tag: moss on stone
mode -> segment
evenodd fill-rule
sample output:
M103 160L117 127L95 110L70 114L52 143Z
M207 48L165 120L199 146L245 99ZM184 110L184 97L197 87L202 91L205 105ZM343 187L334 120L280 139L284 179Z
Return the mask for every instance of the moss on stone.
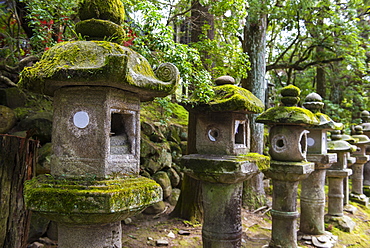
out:
M194 109L201 111L212 111L216 112L221 111L239 111L255 113L261 113L264 109L264 105L261 100L256 97L249 91L243 88L233 85L223 85L214 87L214 92L215 94L211 101L205 104L204 104L194 105ZM187 107L191 108L191 104ZM198 102L194 101L195 104Z
M99 19L105 20L109 20L117 24L122 24L124 21L125 12L123 4L120 0L83 0L79 2L78 10L78 14L81 20L85 20L94 18Z
M255 153L250 153L234 156L226 156L210 155L194 154L183 156L181 163L184 172L199 180L218 183L234 183L242 181L261 170L265 170L269 168L269 164L270 162L269 157Z
M277 106L279 107L274 107L267 110L259 116L258 116L256 120L261 123L268 124L274 124L297 125L318 125L319 121L315 115L309 110L298 107Z
M49 175L42 175L26 182L24 190L26 204L29 209L40 212L48 213L48 212L61 214L114 213L114 212L127 211L140 207L147 206L162 199L162 194L160 186L154 181L143 177L129 177L121 179L96 181L92 180L84 180L62 179L55 178Z
M280 94L283 96L297 97L299 96L301 91L300 90L299 88L293 85L289 85L281 89Z
M53 47L44 54L41 60L31 68L27 68L22 71L20 85L34 92L50 95L53 95L54 91L60 87L73 86L104 86L113 87L139 94L140 99L143 101L151 100L157 96L165 96L172 93L176 88L179 79L179 75L176 67L170 63L166 65L176 68L171 82L163 82L157 79L147 60L137 53L128 48L110 42L102 41L77 41L71 42L60 43Z
M124 40L126 35L122 27L110 21L105 20L93 19L89 19L77 23L75 28L77 33L84 37L88 40L109 40L116 43L121 44Z

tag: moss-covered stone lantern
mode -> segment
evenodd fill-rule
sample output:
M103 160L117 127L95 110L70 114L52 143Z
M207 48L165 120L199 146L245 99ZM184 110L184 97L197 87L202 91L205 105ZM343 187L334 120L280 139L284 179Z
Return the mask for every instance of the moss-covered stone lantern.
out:
M370 161L369 161L365 163L364 168L364 179L363 184L364 194L368 197L370 197ZM363 134L369 137L370 139L370 113L366 110L365 110L361 112L360 115L362 121L361 125L363 129ZM366 149L366 154L369 155L370 155L370 146L367 146Z
M351 136L356 140L355 144L357 147L356 151L353 152L353 157L355 157L356 161L351 167L353 173L351 177L352 183L352 188L350 196L350 200L355 201L366 206L366 208L369 204L369 198L364 195L363 190L363 185L364 175L363 177L364 166L369 159L370 155L366 155L366 147L370 144L370 140L368 136L363 134L363 130L362 126L358 125L354 127L355 134Z
M296 208L296 204L297 190L299 181L305 179L314 169L314 163L306 161L307 145L307 126L320 124L317 118L311 111L296 106L299 101L300 89L291 85L281 89L281 105L267 110L258 117L256 121L270 125L269 136L269 152L272 158L270 168L264 172L266 176L272 178L273 187L272 218L272 238L270 243L270 247L297 247L297 237L296 222L299 215Z
M354 228L354 222L348 217L343 214L343 208L345 204L347 181L346 179L352 174L352 170L348 168L348 163L354 162L350 154L352 152L356 150L356 146L352 145L346 141L342 139L341 130L332 130L331 133L331 139L328 143L328 153L337 153L337 161L327 170L328 186L328 212L325 217L325 222L338 226L341 230L345 230L349 232Z
M182 157L182 170L191 177L202 181L202 189L204 213L204 220L202 231L203 247L241 247L242 228L241 223L241 198L243 182L258 172L259 168L265 168L269 166L269 158L259 154L249 153L250 142L249 121L246 114L262 112L264 107L262 102L247 90L230 84L222 84L214 88L215 95L211 101L205 104L200 103L186 106L189 111L189 139L188 148L191 154Z
M325 187L326 169L329 168L337 159L336 154L327 152L327 131L342 127L344 125L336 123L328 116L320 112L324 105L321 96L316 93L311 93L306 96L303 106L315 114L319 121L319 124L315 126L310 126L306 129L310 132L307 135L307 160L315 163L315 169L306 179L302 180L301 185L300 206L301 210L300 221L300 227L299 232L301 235L305 235L305 239L310 238L313 243L317 243L316 240L318 239L322 240L321 244L324 246L331 247L335 244L336 240L330 233L325 231L324 223L325 205Z
M162 191L159 185L150 179L139 176L140 143L140 102L150 100L157 96L166 96L175 90L179 77L178 69L172 64L163 64L154 72L145 58L130 49L115 43L103 41L104 37L117 37L110 27L123 30L119 25L123 18L124 8L120 0L80 1L80 16L83 23L78 25L77 31L91 37L100 37L102 41L77 41L60 43L45 52L41 60L33 68L27 68L22 72L21 81L22 86L32 91L49 95L54 97L54 113L52 139L53 143L53 155L51 159L51 175L34 178L25 184L25 200L29 209L40 213L58 223L58 247L65 248L121 247L121 220L141 211L146 207L162 199ZM100 33L94 31L95 23L97 28L103 26ZM82 33L89 26L89 33ZM104 33L104 27L112 33Z

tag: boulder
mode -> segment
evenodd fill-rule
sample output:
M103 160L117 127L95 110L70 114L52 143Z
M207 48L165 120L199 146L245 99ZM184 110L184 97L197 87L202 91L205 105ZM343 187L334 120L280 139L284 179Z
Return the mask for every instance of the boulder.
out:
M15 125L16 121L15 115L13 110L8 107L1 105L0 106L0 133L6 133Z
M160 185L163 191L163 199L165 199L171 195L172 191L171 182L169 178L167 173L163 171L159 171L153 175L153 179Z

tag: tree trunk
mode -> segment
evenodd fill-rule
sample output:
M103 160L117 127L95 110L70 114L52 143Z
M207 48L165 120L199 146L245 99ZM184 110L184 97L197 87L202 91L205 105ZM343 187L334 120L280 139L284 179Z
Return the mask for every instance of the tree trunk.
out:
M316 67L316 91L323 99L327 99L326 90L326 82L325 71L323 67L323 66L320 65ZM319 55L324 49L321 47L317 47L316 51L318 55L319 58L317 59L320 59Z
M30 221L30 211L26 210L23 197L23 186L25 181L29 179L34 175L34 171L36 167L36 150L38 142L36 141L14 136L4 135L0 135L0 203L0 248L26 248Z
M250 91L263 102L265 102L267 86L265 78L266 66L265 58L267 18L266 14L262 14L257 18L253 18L253 14L248 15L246 25L244 29L243 51L248 53L251 64L251 70L249 71L246 79L242 79L242 87L247 89ZM266 203L266 199L263 184L264 174L260 173L244 183L243 196L243 207L256 208ZM251 152L263 153L264 145L263 138L264 140L264 125L255 122L257 115L251 113L249 117L251 121Z
M174 210L172 215L184 219L194 222L202 222L203 218L203 210L202 197L201 182L194 179L184 174L184 179L182 183L181 192L178 202ZM203 29L205 25L209 25L209 28L206 34L208 39L214 39L214 16L209 13L209 7L200 4L199 0L193 0L192 3L191 19L192 23L191 28L191 42L193 43L201 41L201 36L203 33ZM189 117L188 131L187 154L193 154L197 153L196 148L195 118L194 114L190 114ZM207 51L201 51L203 61L210 58ZM206 68L211 71L208 64L204 63Z
M192 222L202 222L203 218L203 210L202 197L201 182L190 177L184 174L184 178L182 182L181 191L178 202L171 216L173 216L188 220ZM189 113L188 131L187 154L197 154L196 145L196 124L195 119L196 117L194 113Z

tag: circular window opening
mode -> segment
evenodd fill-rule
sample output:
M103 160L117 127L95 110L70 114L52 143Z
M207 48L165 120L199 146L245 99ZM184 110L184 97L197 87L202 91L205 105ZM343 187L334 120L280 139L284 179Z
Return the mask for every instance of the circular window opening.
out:
M212 128L208 130L208 136L209 140L214 142L215 140L216 142L219 137L221 135L219 134L219 130L215 128Z
M78 111L80 112L76 112L73 117L73 122L76 127L81 128L85 128L89 123L89 116L87 112L83 111Z
M284 145L284 140L283 139L279 139L279 141L278 139L276 143L277 147L281 148L284 147L285 143Z

